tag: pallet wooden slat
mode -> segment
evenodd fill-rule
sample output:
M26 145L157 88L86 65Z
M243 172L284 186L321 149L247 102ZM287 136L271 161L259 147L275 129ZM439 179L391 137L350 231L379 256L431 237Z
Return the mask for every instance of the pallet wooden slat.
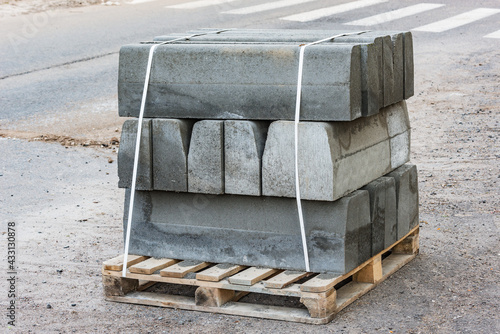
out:
M123 261L124 257L125 256L121 255L106 261L104 261L103 265L105 270L121 271L123 268ZM138 263L148 259L148 257L146 256L134 255L129 254L127 258L127 268Z
M281 289L301 279L312 274L308 273L309 272L294 271L287 270L271 278L265 282L265 287L268 288Z
M174 259L164 258L150 258L146 260L133 265L129 267L129 271L135 273L147 274L151 274L158 270L163 269L172 265L180 261Z
M244 285L250 286L272 275L279 271L276 269L265 268L257 267L251 267L229 278L229 281L231 284Z
M333 274L319 274L301 285L301 291L308 292L322 292L327 291L332 288L342 280L342 276Z
M160 275L166 277L174 277L181 278L185 276L191 272L195 272L204 268L210 265L210 263L206 262L194 261L190 261L182 261L164 269L160 270Z
M248 267L240 265L222 264L217 264L217 265L204 270L196 274L196 279L206 281L218 282L224 278L228 277L235 274L244 269Z

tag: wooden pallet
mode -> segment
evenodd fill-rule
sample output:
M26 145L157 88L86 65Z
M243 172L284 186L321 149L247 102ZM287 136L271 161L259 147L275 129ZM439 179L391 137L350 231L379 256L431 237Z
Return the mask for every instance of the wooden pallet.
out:
M107 300L120 302L226 314L316 324L325 324L332 320L335 314L359 298L413 259L418 254L419 244L419 230L417 226L402 239L345 275L319 274L265 268L191 261L182 261L174 259L159 259L129 255L126 278L122 277L123 256L104 262L102 271L105 296ZM297 297L306 308L297 308L245 303L238 301L248 293L255 293L278 296ZM179 284L196 287L195 296L191 297L143 291L157 283Z

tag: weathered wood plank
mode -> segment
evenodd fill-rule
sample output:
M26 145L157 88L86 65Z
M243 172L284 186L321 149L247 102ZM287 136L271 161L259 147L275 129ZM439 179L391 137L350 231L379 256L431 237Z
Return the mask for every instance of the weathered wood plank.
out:
M240 265L224 264L217 264L217 265L204 270L196 274L196 278L199 280L217 282L225 278L237 273L242 270L248 267Z
M311 275L311 273L304 272L300 271L293 271L287 270L269 279L265 283L266 288L270 288L279 289L283 288L307 276Z
M229 278L229 283L233 284L250 286L272 275L278 271L278 269L274 269L257 267L251 267Z
M121 255L106 261L104 261L103 265L105 270L121 271L123 268L123 259L124 257L125 256ZM127 268L138 263L148 259L148 257L146 256L134 255L129 254L127 258Z
M180 261L174 259L164 258L150 258L137 264L136 264L129 267L129 271L134 273L147 274L151 274L158 270L163 269L172 265Z
M160 270L160 275L166 277L172 277L181 278L191 272L195 272L204 268L211 264L207 262L193 261L185 260L187 261L182 261L164 269Z

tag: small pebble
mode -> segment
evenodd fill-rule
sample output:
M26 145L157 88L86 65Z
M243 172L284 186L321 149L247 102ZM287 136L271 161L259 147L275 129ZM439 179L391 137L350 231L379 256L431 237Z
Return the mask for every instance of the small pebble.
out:
M46 308L48 309L52 309L52 306L49 304L47 304Z

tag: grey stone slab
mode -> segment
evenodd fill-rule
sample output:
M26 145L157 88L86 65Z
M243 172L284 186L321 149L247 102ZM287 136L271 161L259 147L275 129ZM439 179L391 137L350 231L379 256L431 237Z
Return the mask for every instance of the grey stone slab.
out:
M387 110L387 119L388 131L390 139L391 153L391 167L396 168L408 162L410 158L410 137L411 133L410 122L406 102L402 101L386 108Z
M394 178L396 183L397 211L398 211L397 220L398 240L408 233L411 228L415 226L415 222L416 220L418 225L419 208L418 187L418 178L416 165L406 164L386 175Z
M408 99L414 95L414 69L413 46L413 40L411 32L405 32L403 37L404 59L404 99Z
M403 33L398 33L391 36L393 47L393 66L394 76L393 99L393 103L395 103L404 100L404 63L404 55L403 40L404 36Z
M382 60L382 39L369 37L363 38L358 35L335 38L332 43L344 43L360 45L361 49L361 64L362 116L369 116L378 113L379 109L383 107L383 83ZM194 37L183 42L186 43L247 43L251 42L256 43L295 43L297 47L306 42L313 42L326 37L348 32L349 31L331 31L283 30L257 30L237 29L232 31L228 31L218 34L212 34ZM155 41L166 41L185 36L187 34L173 34L169 35L155 37ZM196 30L192 33L199 33L207 30ZM325 42L322 44L329 44L329 42Z
M193 127L188 156L188 191L196 193L217 194L224 194L224 145L223 141L224 131L224 121L212 120L203 120L195 123Z
M188 191L187 172L187 159L192 127L192 122L184 120L172 119L152 119L152 126L153 154L153 186L155 190L186 192Z
M224 122L224 133L225 193L230 194L261 196L261 162L269 123L265 122L228 120Z
M118 173L119 181L118 186L121 188L131 188L137 135L138 119L132 119L124 122L122 129L119 152L118 153ZM137 174L136 189L141 190L153 190L152 173L152 156L151 133L151 119L143 119L141 139Z
M406 159L400 157L398 148L408 152L409 147L399 142L399 137L390 138L389 132L396 136L406 129L407 110L403 102L382 109L379 114L349 122L300 122L299 127L299 175L301 196L303 199L333 201L361 187L405 163ZM296 197L295 180L294 123L289 121L276 121L270 125L263 157L262 172L263 196ZM391 141L394 149L391 152Z
M153 191L151 192L136 192L137 204L134 214L130 243L130 252L151 256L268 267L295 270L305 270L300 230L295 199L230 195L210 195ZM346 273L356 267L359 262L358 250L359 228L370 224L369 194L365 191L357 191L335 202L315 201L303 201L303 209L310 262L310 269L314 272ZM127 219L127 206L125 206L125 228Z
M392 69L397 72L392 71L386 72L387 77L380 76L380 80L385 79L386 85L391 83L391 78L396 86L391 87L387 86L387 89L399 89L402 77L404 84L404 91L403 96L405 100L414 95L414 71L413 48L412 32L386 31L367 31L362 33L353 35L336 38L333 42L337 42L374 43L381 46L381 38L384 38L385 52L387 52L385 59L386 63L386 70L390 70L392 61ZM189 41L194 42L202 40L207 41L209 40L221 42L237 41L258 42L266 41L273 42L310 42L336 35L344 33L352 33L352 30L313 30L291 29L234 29L223 33L206 35L193 38ZM211 29L199 29L188 32L191 33L205 33ZM393 97L397 97L392 103L398 102L401 95L401 91L396 91ZM160 40L171 39L171 36L161 36L154 38ZM388 97L384 106L391 105L392 98ZM178 37L185 36L185 34L171 34ZM382 82L379 87L383 89L384 85ZM393 56L390 56L389 50L392 50ZM401 73L401 63L403 63L403 70ZM398 58L393 58L397 55ZM390 45L392 41L392 48Z
M276 44L227 44L163 44L157 48L153 61L145 113L146 117L173 118L272 120L294 118L299 50L296 45ZM305 52L302 93L301 118L305 120L352 120L361 116L361 50L359 45L330 43L308 47ZM141 99L150 44L138 44L123 46L120 51L120 58L118 88L119 110L120 116L135 116L138 112Z
M391 177L381 177L371 182L361 189L369 191L370 200L371 224L372 229L371 250L371 256L375 255L387 248L397 241L397 214L396 195L395 180Z
M390 138L391 162L391 168L396 168L404 164L410 160L410 150L411 134L410 130L409 130Z

